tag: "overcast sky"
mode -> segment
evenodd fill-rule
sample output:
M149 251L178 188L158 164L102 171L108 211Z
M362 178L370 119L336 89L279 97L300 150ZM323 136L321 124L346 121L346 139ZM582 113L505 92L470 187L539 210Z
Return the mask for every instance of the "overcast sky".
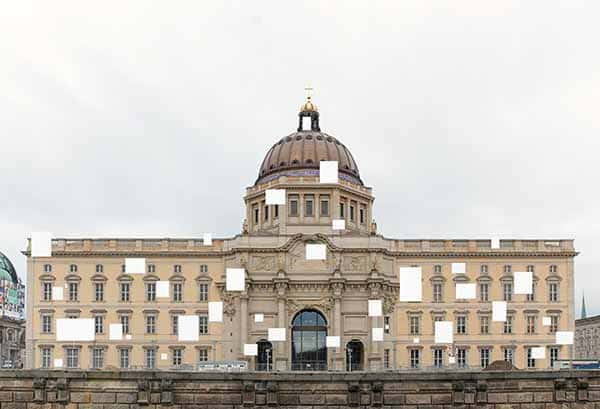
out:
M25 278L25 258L20 254L31 231L50 231L56 236L200 236L208 230L220 238L240 233L244 212L242 194L255 180L263 156L274 142L296 129L298 108L304 99L304 86L311 83L321 115L321 129L339 138L354 153L364 182L375 189L375 216L381 233L395 238L573 238L580 255L576 258L577 316L583 288L587 293L588 314L600 313L599 247L600 55L598 51L600 2L596 1L342 1L279 1L101 2L7 2L0 13L0 250L10 257Z

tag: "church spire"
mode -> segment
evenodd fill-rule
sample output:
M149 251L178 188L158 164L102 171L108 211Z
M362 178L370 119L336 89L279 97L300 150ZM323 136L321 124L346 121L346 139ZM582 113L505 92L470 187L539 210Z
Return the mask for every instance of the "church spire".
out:
M581 316L580 318L582 319L587 318L586 306L585 301L585 293L583 293L582 298Z

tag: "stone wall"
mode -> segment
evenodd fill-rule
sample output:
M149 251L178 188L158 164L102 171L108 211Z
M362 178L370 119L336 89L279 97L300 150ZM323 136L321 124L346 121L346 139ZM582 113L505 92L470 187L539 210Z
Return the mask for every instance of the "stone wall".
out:
M600 371L527 371L378 373L191 373L139 371L122 372L64 371L0 371L0 409L64 408L85 409L122 408L220 409L281 407L291 409L341 408L354 407L360 408L443 409L457 408L506 409L600 409Z

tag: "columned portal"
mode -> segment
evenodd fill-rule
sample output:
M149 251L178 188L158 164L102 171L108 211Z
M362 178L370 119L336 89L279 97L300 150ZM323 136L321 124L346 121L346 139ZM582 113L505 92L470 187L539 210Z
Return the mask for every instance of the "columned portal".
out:
M303 310L294 317L292 324L292 370L327 370L327 350L326 346L327 326L326 320L322 314L315 310Z

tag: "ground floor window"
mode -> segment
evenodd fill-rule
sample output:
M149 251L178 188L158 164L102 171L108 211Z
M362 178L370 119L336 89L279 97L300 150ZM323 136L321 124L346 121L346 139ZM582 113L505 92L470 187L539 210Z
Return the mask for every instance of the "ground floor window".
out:
M122 368L129 368L130 364L130 350L124 348L119 350L120 366Z
M550 348L550 366L551 368L554 367L554 363L559 359L559 348L555 347L551 347L553 348Z
M441 348L437 348L433 350L433 363L434 367L439 368L443 367L443 351Z
M414 369L418 369L420 366L420 350L416 349L411 349L410 352L410 367Z
M490 349L488 348L481 348L480 351L480 364L482 368L487 368L485 367L489 366L490 360Z
M92 348L92 368L95 369L99 369L103 367L104 359L104 349L102 348Z
M66 353L66 364L67 368L78 368L79 366L79 348L67 348L65 349Z
M152 348L149 348L145 350L145 364L146 368L151 369L155 368L156 366L156 349Z
M41 353L41 364L42 368L50 368L52 365L52 349L50 348L42 348Z

